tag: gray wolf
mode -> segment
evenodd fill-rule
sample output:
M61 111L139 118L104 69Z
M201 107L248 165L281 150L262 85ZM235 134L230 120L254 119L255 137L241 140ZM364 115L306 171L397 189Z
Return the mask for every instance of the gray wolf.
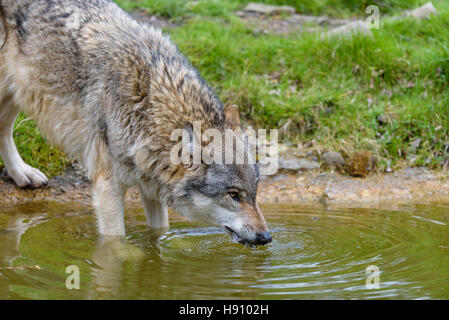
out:
M57 145L84 165L93 184L93 201L100 234L121 236L125 234L124 213L124 194L129 186L138 186L149 226L156 228L168 228L168 206L188 218L224 227L239 243L264 244L271 241L269 230L256 201L259 177L257 165L233 164L203 164L197 165L173 164L170 160L170 151L174 143L169 134L176 128L188 128L195 121L201 121L204 128L216 128L222 132L227 128L235 127L238 116L235 108L226 108L168 37L152 26L137 22L110 0L0 0L0 41L2 54L0 58L0 154L10 175L19 187L38 187L48 183L45 175L28 165L21 159L12 138L14 120L21 110L35 120L39 129L49 142Z

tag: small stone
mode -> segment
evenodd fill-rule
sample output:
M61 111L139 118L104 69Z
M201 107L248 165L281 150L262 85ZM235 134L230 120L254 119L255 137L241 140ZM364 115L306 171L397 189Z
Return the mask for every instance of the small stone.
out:
M281 90L279 89L274 89L269 91L269 95L273 95L272 96L274 95L279 96L281 95Z
M252 2L247 4L247 5L244 9L244 11L250 12L254 12L268 15L277 14L281 13L294 14L296 10L293 7L289 6L276 6L259 3L252 3Z
M67 193L68 191L68 190L65 186L61 186L59 189L60 192L63 193Z
M295 14L292 18L293 21L298 24L307 24L314 23L318 25L322 25L329 24L330 19L326 17L308 16L310 15Z
M421 143L421 139L419 138L417 139L411 143L409 150L410 153L415 154L417 151Z
M385 170L386 173L390 173L394 171L393 170L391 167L391 162L389 159L387 162L387 168Z
M316 152L315 150L312 150L308 151L305 155L306 158L315 159L316 157Z
M403 16L410 17L417 19L426 19L430 18L431 15L436 15L438 12L433 5L432 2L428 2L422 6L417 8L413 10L405 11Z
M322 155L321 160L323 165L331 166L336 165L343 167L346 163L343 157L340 153L330 151L332 152L327 152Z
M322 38L326 38L326 37L330 38L338 36L347 37L357 35L355 34L367 35L371 36L372 34L365 22L361 20L357 20L331 30L326 33L323 34Z
M199 1L190 1L186 3L186 7L191 8L195 8L199 3Z
M283 158L279 159L279 169L283 170L296 171L305 170L305 171L309 170L318 169L319 167L318 163L303 158L299 158L291 157L293 158L285 159Z

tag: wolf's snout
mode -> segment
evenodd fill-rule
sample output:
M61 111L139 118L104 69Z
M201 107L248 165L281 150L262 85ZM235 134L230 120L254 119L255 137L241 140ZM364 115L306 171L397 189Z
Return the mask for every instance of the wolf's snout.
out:
M256 238L255 240L256 244L264 245L269 243L273 240L272 239L271 235L269 231L265 231L267 232L257 233Z
M272 241L272 237L269 231L257 232L257 233L245 231L247 232L239 233L227 226L225 226L225 230L229 233L234 240L235 241L245 245L264 245L269 243Z

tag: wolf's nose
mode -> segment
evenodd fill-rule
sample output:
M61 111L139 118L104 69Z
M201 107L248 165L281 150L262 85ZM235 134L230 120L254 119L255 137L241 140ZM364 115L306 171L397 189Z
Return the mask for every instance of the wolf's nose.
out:
M271 242L272 240L272 238L270 232L266 231L267 232L257 233L256 239L256 243L258 244L262 244L263 245Z

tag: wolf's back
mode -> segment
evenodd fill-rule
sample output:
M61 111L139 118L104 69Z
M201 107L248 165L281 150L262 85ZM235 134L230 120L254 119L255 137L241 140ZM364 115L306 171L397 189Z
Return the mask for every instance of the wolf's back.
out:
M187 118L222 124L224 118L222 104L173 43L157 29L137 22L112 1L104 0L0 0L10 43L35 67L39 69L40 79L48 88L59 90L59 94L73 94L84 95L92 91L94 86L100 82L102 88L107 87L110 93L115 92L120 104L133 103L146 97L148 105L162 104L168 106L166 111L168 118ZM179 119L181 124L186 119Z
M20 86L26 90L31 99L40 95L44 101L49 97L54 100L67 101L76 106L94 129L102 135L107 127L108 145L115 154L125 151L141 139L140 145L148 146L154 155L155 149L162 150L168 155L172 143L170 137L172 130L183 128L186 124L201 121L203 128L224 128L223 105L210 88L172 42L159 30L145 24L140 24L110 0L0 0L7 34L7 40L3 52L8 65L15 65L12 78L23 78Z

